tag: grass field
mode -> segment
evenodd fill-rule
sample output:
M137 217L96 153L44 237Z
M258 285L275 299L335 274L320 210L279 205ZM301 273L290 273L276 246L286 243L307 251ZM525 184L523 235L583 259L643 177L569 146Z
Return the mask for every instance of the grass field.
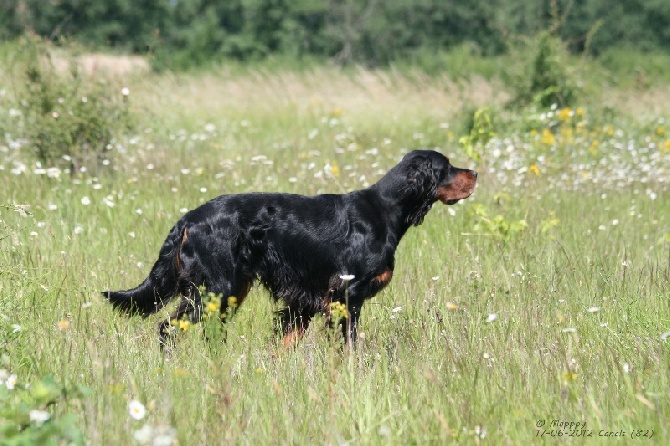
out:
M438 444L447 442L521 444L537 441L607 444L616 436L662 445L670 434L670 174L670 126L665 109L652 93L598 92L584 107L534 111L501 111L496 137L477 149L479 161L469 158L459 146L468 111L481 106L500 107L507 95L495 84L476 79L467 83L389 72L334 73L324 69L304 73L226 72L187 76L153 75L127 80L129 102L141 125L136 134L115 143L105 170L73 173L36 165L24 140L0 143L0 247L0 382L0 443L23 437L26 443L61 438L92 444ZM167 313L146 319L120 317L101 299L100 290L134 287L146 276L169 229L182 213L220 194L263 190L308 194L345 192L371 185L407 151L419 148L437 148L460 167L476 167L480 173L476 195L453 207L436 205L421 226L411 229L400 245L393 282L363 308L358 349L349 351L317 321L296 349L284 351L273 332L271 300L263 289L255 288L227 328L226 339L202 340L202 325L181 333L174 354L168 358L158 352L157 325ZM598 104L622 109L617 114Z

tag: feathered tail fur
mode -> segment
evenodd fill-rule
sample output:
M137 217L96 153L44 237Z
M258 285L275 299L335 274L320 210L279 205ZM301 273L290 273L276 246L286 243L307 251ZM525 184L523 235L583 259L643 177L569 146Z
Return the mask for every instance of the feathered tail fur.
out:
M103 291L103 296L110 301L114 308L130 315L140 314L144 317L156 312L179 292L179 250L185 233L182 229L175 226L166 239L160 251L158 259L155 263L148 277L139 285L135 288L123 291Z

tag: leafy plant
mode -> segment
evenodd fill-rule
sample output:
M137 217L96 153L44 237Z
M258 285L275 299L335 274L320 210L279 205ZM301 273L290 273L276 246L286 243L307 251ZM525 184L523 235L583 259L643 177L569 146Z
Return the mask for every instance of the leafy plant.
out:
M223 323L234 315L237 307L237 301L236 297L230 297L226 298L220 294L208 292L203 301L203 317L204 323L202 328L207 339L211 341L216 340L225 340L226 328ZM227 311L221 312L221 306L224 305L224 298L227 303Z
M68 399L82 397L90 393L90 390L82 386L67 388L57 383L53 376L48 375L30 385L17 382L16 375L10 374L4 369L0 369L0 433L1 443L10 445L59 444L70 444L81 445L85 444L83 434L77 425L75 416L71 414L56 417L50 408L58 403Z
M482 149L496 134L494 130L494 115L492 109L486 107L477 109L472 115L472 118L468 126L468 134L458 140L467 156L477 162L482 161Z
M470 211L476 220L473 229L478 234L487 235L507 240L523 232L527 226L527 222L523 219L516 220L510 219L503 215L499 214L492 217L483 205L475 204L471 206Z
M518 43L512 45L512 51L515 55L514 59L525 61L525 63L518 64L510 69L512 74L508 76L508 83L516 91L513 103L526 105L530 104L545 108L555 104L562 106L572 105L578 97L578 87L574 81L575 75L575 68L571 65L568 52L560 38L549 31L543 31L529 39L523 39Z
M50 46L36 38L24 38L21 44L18 68L23 71L21 76L26 82L17 90L17 98L23 118L23 135L39 160L49 166L65 161L76 169L84 166L88 168L97 167L107 156L116 136L132 129L127 100L121 88L113 89L111 84L102 80L82 76L76 64L72 63L68 72L59 71L52 62Z

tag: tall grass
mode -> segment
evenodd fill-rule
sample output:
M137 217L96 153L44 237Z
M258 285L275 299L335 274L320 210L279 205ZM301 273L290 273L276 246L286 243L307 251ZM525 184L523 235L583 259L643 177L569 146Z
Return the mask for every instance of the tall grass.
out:
M481 148L480 184L474 196L455 207L436 206L420 227L411 229L399 247L393 283L364 307L358 349L342 351L340 341L317 320L297 348L284 351L273 333L272 304L265 291L256 287L227 328L225 340L203 341L201 326L182 333L171 358L158 352L157 325L167 314L144 319L119 317L99 296L100 290L132 287L145 277L171 224L185 211L217 195L258 190L302 193L343 192L371 185L409 149L439 148L458 166L472 165L458 148L464 109L476 102L495 105L499 93L401 74L360 72L345 75L318 69L302 74L258 72L241 77L224 72L182 78L167 74L130 84L129 106L160 117L143 123L146 129L115 147L113 169L99 177L41 172L15 148L1 161L0 200L1 204L29 204L31 216L7 207L0 210L0 368L17 375L18 389L50 373L65 386L80 385L92 391L46 407L54 420L70 413L90 444L133 444L137 430L146 425L144 434L174 436L179 444L438 444L450 441L524 444L538 439L571 438L582 431L552 427L553 420L581 422L591 443L608 442L605 433L623 431L625 439L644 432L660 442L669 435L670 350L662 335L670 329L670 206L667 174L670 164L670 146L663 121L610 121L603 115L589 115L580 134L576 110L543 111L539 118L501 120L498 136ZM128 402L138 399L148 410L141 422L129 417ZM523 222L523 230L505 231L505 223ZM19 174L13 161L25 163Z

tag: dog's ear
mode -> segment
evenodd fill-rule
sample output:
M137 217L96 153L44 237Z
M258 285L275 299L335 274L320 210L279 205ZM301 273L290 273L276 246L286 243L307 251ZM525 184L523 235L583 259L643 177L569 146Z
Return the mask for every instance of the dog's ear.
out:
M417 225L421 224L425 216L431 208L436 196L437 182L430 158L421 156L413 159L409 162L406 171L406 180L401 191L401 202L406 210L406 223L413 225Z

